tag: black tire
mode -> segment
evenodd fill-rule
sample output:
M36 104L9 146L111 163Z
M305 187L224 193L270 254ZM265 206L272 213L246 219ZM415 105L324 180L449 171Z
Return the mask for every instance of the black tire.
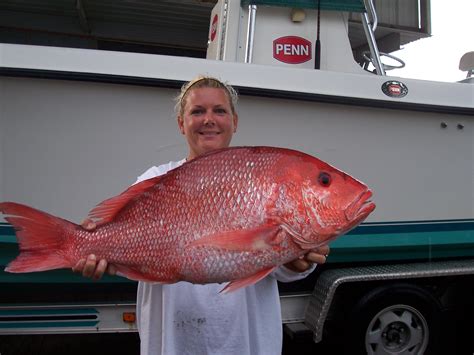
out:
M442 316L439 302L432 294L420 287L409 284L394 284L376 288L365 295L357 302L350 315L346 332L349 341L345 345L345 354L374 354L378 355L393 354L425 354L434 355L440 353L441 325Z

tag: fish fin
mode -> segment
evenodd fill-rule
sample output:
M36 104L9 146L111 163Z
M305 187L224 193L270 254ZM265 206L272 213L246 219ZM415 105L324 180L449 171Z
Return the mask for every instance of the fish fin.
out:
M64 240L67 235L65 230L74 228L78 226L70 222L35 209L28 206L12 202L0 203L0 212L9 216L4 219L9 223L13 225L19 245L20 255L5 268L5 271L15 273L43 271L73 266L70 260L67 259L62 252L62 247Z
M281 241L281 234L282 230L279 225L274 225L269 224L252 229L229 231L207 236L192 242L187 247L199 247L201 246L221 248L229 250L243 251L254 250L261 250L274 247L276 245Z
M163 177L160 176L148 179L133 185L119 195L105 200L100 203L89 212L88 218L94 220L97 226L110 222L130 201L144 193L144 192L158 183Z
M235 291L239 289L256 283L271 273L276 267L270 267L270 268L262 270L253 275L249 277L229 282L220 292L221 293L227 293Z

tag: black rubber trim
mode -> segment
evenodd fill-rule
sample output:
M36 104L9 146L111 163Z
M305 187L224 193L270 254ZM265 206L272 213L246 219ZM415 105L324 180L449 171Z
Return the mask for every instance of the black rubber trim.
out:
M474 108L422 104L369 99L310 93L258 88L241 86L234 86L241 95L307 101L380 108L440 113L449 113L474 116ZM0 70L0 76L11 77L21 77L94 82L156 87L171 88L175 89L179 88L183 85L184 81L176 80L153 78L104 74L60 71L32 69L23 69L3 67Z

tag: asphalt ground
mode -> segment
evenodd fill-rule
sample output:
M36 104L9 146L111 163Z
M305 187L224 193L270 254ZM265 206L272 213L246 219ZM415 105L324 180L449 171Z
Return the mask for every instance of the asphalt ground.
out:
M137 333L122 333L120 334L87 334L65 335L22 335L0 336L0 355L101 355L116 354L139 355L139 338ZM283 355L297 354L300 355L319 355L332 354L322 346L312 343L311 339L300 339L293 341L284 336Z

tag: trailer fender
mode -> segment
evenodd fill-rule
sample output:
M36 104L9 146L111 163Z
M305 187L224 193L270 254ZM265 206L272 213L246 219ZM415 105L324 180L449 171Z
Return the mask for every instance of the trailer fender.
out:
M396 281L424 278L453 276L456 275L474 275L474 259L461 259L459 260L451 260L420 262L416 263L392 264L328 269L321 273L318 278L312 294L306 311L304 324L313 332L313 339L317 343L322 342L323 329L336 292L339 286L346 283L355 283L369 281L387 281L391 280Z

